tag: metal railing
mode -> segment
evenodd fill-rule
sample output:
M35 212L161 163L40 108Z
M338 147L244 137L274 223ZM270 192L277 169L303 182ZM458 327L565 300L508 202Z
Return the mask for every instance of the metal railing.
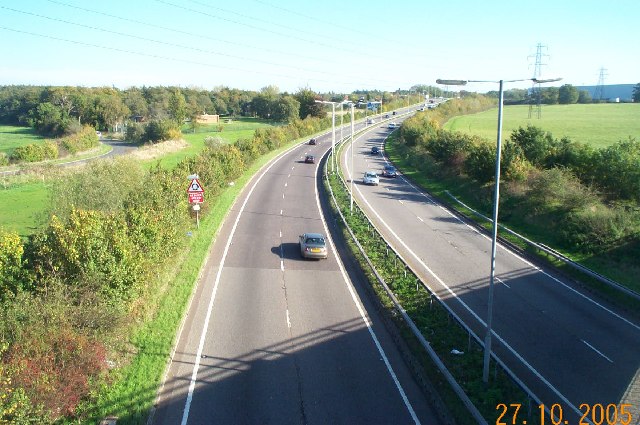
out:
M578 263L574 261L552 248L540 243L533 241L498 223L498 227L513 236L519 239L525 243L553 257L558 260L563 262L571 267L584 273L595 279L640 301L640 293L634 291ZM470 211L475 215L484 219L491 223L494 221L492 219L475 210L458 199L448 191L445 191L454 201Z

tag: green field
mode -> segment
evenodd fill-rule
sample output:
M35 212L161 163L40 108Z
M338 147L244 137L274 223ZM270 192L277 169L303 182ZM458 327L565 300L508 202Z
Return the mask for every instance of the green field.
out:
M534 110L532 114L533 118L529 118L529 105L505 106L503 113L503 140L508 138L513 130L529 125L533 125L551 133L556 138L568 137L573 141L591 145L596 148L606 147L621 140L627 140L630 136L640 141L640 104L630 103L610 103L606 104L542 105L540 120ZM497 108L477 114L454 117L445 124L444 129L463 132L481 136L494 141L497 134Z
M25 237L35 232L47 223L48 219L46 213L48 205L49 190L42 173L38 176L25 177L8 175L0 177L0 228L17 232L20 236ZM218 136L228 143L232 143L241 138L251 138L256 128L272 126L267 121L249 118L236 119L230 123L223 123L223 132L218 131L218 125L208 125L199 127L195 134L184 128L183 137L189 145L186 149L164 155L161 160L161 166L166 167L172 167L185 158L196 154L204 148L204 139L208 136ZM43 139L27 128L22 127L0 126L0 147L11 144L11 149L22 144L28 144ZM141 161L147 166L157 163L159 159L151 159ZM58 160L54 162L64 162L64 160ZM105 149L110 147L104 144ZM77 159L82 156L72 158Z
M37 135L33 129L29 127L24 127L0 125L0 151L10 155L16 147L27 145L33 143L44 142L45 138Z
M221 123L223 130L218 131L218 124L212 124L202 125L198 127L195 133L192 130L185 127L182 130L182 137L190 146L177 152L171 153L163 156L161 163L163 167L173 167L185 158L195 155L204 148L204 139L209 136L222 138L226 143L233 143L239 139L244 138L251 138L257 128L273 126L270 122L264 120L251 118L238 118L229 123ZM158 162L156 160L150 160L149 164Z

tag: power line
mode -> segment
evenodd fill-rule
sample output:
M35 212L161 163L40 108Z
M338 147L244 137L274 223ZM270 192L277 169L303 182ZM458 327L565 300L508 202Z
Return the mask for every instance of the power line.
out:
M17 33L25 34L42 38L69 43L82 46L96 48L130 54L157 59L161 59L175 62L191 64L208 67L244 72L259 75L266 75L291 79L299 79L299 77L290 75L250 70L219 65L185 59L180 59L167 56L153 54L119 48L106 46L58 37L21 30L0 26L0 29ZM311 78L308 80L313 81L327 83L336 83L336 80L326 80L315 78ZM337 82L341 84L357 84L354 82Z
M192 50L197 52L215 55L252 62L279 67L288 68L300 71L308 72L330 76L339 76L336 74L320 70L312 70L295 66L245 57L196 47L162 41L121 32L73 22L61 19L20 10L3 6L0 6L0 8L23 14L79 27L135 39L139 40L182 49ZM341 77L360 79L359 77L344 75L338 75ZM368 79L371 81L386 82L386 80L382 80ZM310 80L328 82L325 80L311 79ZM228 69L233 69L235 68L224 67ZM122 49L119 51L127 51Z
M54 0L47 0L48 2L59 5L87 12L94 14L111 18L126 22L147 26L153 28L176 33L223 43L246 48L285 55L294 57L314 60L325 63L328 62L338 64L338 62L332 62L301 54L294 54L284 51L255 46L217 38L202 34L199 34L146 22L94 10Z

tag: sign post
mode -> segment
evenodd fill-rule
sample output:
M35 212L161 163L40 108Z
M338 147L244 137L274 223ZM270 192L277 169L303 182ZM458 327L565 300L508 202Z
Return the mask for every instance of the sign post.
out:
M200 204L204 202L204 190L197 177L193 177L191 181L187 190L189 203L192 204L192 208L196 213L196 220L197 228L199 228L199 218Z

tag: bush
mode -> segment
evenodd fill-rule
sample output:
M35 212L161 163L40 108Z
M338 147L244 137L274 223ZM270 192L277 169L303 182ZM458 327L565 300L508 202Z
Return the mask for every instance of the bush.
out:
M0 229L0 300L5 299L16 294L18 290L28 287L28 276L23 266L23 261L24 247L18 234L5 232Z
M4 152L0 152L0 166L5 166L9 164L9 159L8 155Z
M127 126L126 133L126 140L130 142L138 143L142 143L144 141L145 131L145 125L138 123L132 123Z
M54 159L58 157L58 147L53 141L47 141L42 144L32 144L16 147L11 155L11 160L18 162L36 162L43 161L47 159Z
M620 208L608 208L602 205L590 205L571 212L568 216L562 232L567 243L573 245L585 253L601 253L612 249L633 238L638 238L640 231L638 227L639 215Z
M71 136L61 139L60 144L66 151L72 154L90 149L99 145L99 141L94 128L90 126L84 126L81 131Z

